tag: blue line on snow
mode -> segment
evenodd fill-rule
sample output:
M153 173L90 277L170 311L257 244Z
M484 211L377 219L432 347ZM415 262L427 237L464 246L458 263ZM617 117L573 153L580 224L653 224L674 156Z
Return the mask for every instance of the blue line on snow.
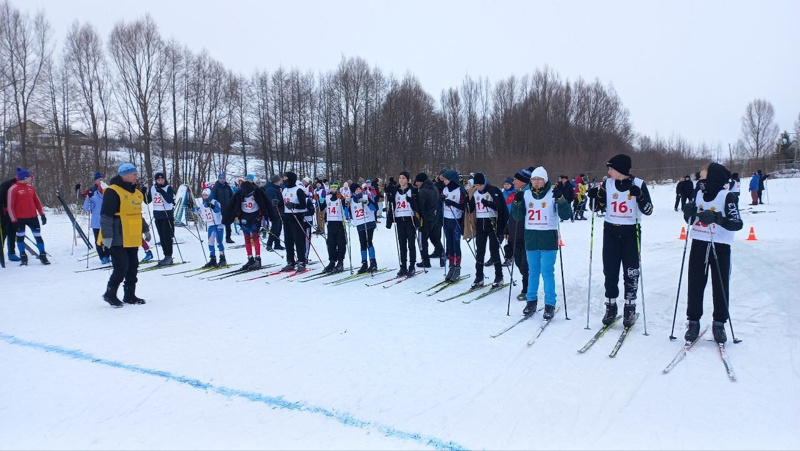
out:
M301 401L289 401L280 396L271 396L259 393L244 391L216 385L196 379L173 374L169 372L151 369L96 357L90 354L57 346L23 340L11 335L0 333L0 339L10 344L51 352L76 359L142 374L160 377L201 389L214 392L229 397L238 397L254 402L259 402L271 407L303 412L307 412L333 419L346 426L376 431L387 437L414 441L437 449L460 450L466 450L463 446L454 442L404 431L388 426L359 419L348 413L311 405Z

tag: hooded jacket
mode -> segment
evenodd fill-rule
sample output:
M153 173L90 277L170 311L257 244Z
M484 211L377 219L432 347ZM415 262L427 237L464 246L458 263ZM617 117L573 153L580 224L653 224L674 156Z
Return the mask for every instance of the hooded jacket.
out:
M707 175L703 184L703 190L697 195L702 195L704 201L709 202L713 201L717 196L721 190L725 189L731 174L725 167L717 163L711 163L707 171ZM738 207L738 200L734 193L728 192L725 198L725 215L718 224L725 229L732 231L737 231L742 229L743 225ZM688 224L693 219L684 211L684 218Z
M518 193L512 206L512 215L517 223L517 228L521 224L524 231L524 238L526 251L544 250L549 251L558 250L558 230L528 230L524 228L524 223L527 212L527 208L525 204L523 194L526 189ZM570 205L562 194L556 201L557 213L560 219L565 220L571 218L572 212ZM531 194L535 200L540 200L550 193L553 189L549 180L541 190L530 188ZM515 239L519 240L518 235Z
M251 181L247 179L241 183L240 188L233 197L226 209L223 205L225 213L223 216L223 224L227 225L233 223L235 217L242 219L242 217L251 216L249 219L253 217L268 217L270 205L264 192L260 189ZM252 195L259 209L256 213L244 213L240 207L245 198ZM222 202L216 199L221 205Z

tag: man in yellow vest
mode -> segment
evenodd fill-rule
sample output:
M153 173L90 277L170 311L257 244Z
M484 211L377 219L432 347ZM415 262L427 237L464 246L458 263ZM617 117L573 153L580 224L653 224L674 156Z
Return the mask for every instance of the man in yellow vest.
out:
M138 248L141 244L143 233L146 241L151 239L149 228L142 215L143 194L135 186L138 176L137 168L132 163L124 163L119 167L118 176L113 177L108 188L105 192L101 212L101 233L99 240L109 251L112 261L113 269L103 299L114 307L123 307L123 303L132 304L144 304L145 300L135 296L138 267ZM122 302L117 296L117 289L124 279L124 296Z

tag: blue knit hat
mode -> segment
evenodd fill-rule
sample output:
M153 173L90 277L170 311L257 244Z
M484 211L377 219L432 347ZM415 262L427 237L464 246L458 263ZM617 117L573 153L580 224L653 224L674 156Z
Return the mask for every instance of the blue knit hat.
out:
M100 172L95 172L94 177L93 175L93 180L98 180L96 179L104 178L104 175Z
M246 177L248 179L251 181L255 181L255 178L253 174L247 174Z
M135 165L131 163L123 163L119 168L118 173L120 176L124 176L133 173L137 173L138 171Z
M219 175L218 173L218 179L222 179L226 178L226 175L224 173L220 173Z
M30 177L31 177L31 173L29 170L21 168L22 167L17 167L16 170L16 179L19 181L26 179Z

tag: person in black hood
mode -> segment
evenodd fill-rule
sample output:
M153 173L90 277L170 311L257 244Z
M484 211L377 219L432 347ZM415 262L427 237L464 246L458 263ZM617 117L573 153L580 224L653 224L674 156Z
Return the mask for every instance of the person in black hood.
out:
M220 204L223 211L227 210L233 198L233 189L227 182L226 174L220 173L217 180L214 184L211 190L211 194L210 198L218 201ZM232 244L234 242L231 237L231 224L225 224L226 243Z
M461 248L460 243L464 228L464 213L468 199L468 195L466 191L459 183L459 178L458 173L454 170L448 170L443 175L445 186L442 192L442 199L444 206L443 219L444 217L443 227L446 243L446 253L450 264L450 268L446 276L445 281L452 283L456 281L460 278L461 263Z
M760 168L757 172L759 176L758 183L758 203L763 205L763 194L766 189L765 184L766 179L771 176L768 174L764 174Z
M689 235L692 239L688 270L687 317L689 321L685 338L689 342L696 341L700 331L700 322L703 312L703 300L705 287L710 273L712 278L713 298L714 307L712 329L714 340L719 343L725 343L727 339L724 328L725 323L729 318L729 284L731 249L735 232L742 229L743 225L738 208L738 201L735 195L725 189L731 174L725 167L717 163L711 163L701 169L701 180L703 188L694 202L687 203L684 209L684 218L690 226Z
M283 177L274 174L264 186L263 189L267 197L269 212L269 218L270 226L269 235L267 241L267 250L285 250L281 244L280 239L282 227L282 222L278 207L282 197L280 185Z
M152 203L153 215L157 232L158 232L161 245L164 252L164 258L158 262L158 266L169 266L173 264L172 254L173 252L174 220L173 213L175 198L175 192L166 180L164 173L159 172L155 174L155 182L152 187L148 190L146 198L147 203Z
M727 187L730 192L735 195L737 202L737 206L740 197L741 185L740 177L738 173L732 173L730 181L728 187Z
M476 190L474 194L468 201L468 210L476 212L476 277L472 287L476 288L484 286L484 259L486 251L486 243L488 238L490 258L495 270L495 278L491 287L498 288L503 284L503 269L500 254L500 246L508 219L508 211L502 191L489 183L485 174L479 172L474 175L473 179Z
M415 178L415 184L418 190L417 203L417 209L420 219L420 246L421 262L416 265L419 267L427 268L431 267L430 260L431 256L428 251L428 241L434 246L434 255L443 255L443 249L440 233L433 233L434 227L441 208L440 194L432 182L424 172L420 172Z
M283 267L281 271L288 271L295 270L299 272L305 270L306 264L306 235L301 224L308 211L307 197L304 187L297 185L297 174L287 171L284 175L284 187L282 191L282 198L278 205L284 228L284 241L286 249L286 255L287 265Z
M270 205L264 192L260 189L248 178L243 178L240 183L240 189L234 195L223 217L223 224L233 224L234 218L238 218L244 236L245 246L248 258L248 262L243 265L242 270L256 270L261 268L260 245L259 233L262 219L268 217Z
M681 211L683 209L687 201L692 199L694 194L693 192L694 186L689 175L686 175L676 186L676 198L674 208L675 211L679 211L678 210L679 203Z

